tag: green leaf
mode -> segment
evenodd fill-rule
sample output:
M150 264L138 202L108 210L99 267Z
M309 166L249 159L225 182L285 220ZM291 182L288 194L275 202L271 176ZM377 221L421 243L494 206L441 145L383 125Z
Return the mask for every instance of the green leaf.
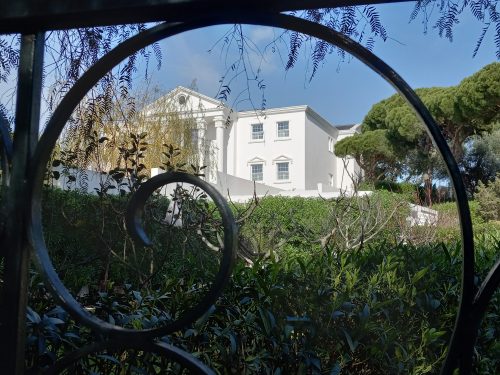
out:
M298 263L303 274L306 275L307 273L307 269L305 264L302 258L298 257L297 259L296 257L297 263Z
M342 329L343 332L345 336L347 342L352 353L353 352L357 349L358 343L357 341L353 341L351 337L348 332L344 329Z
M202 316L195 322L195 326L199 327L205 323L216 310L216 306L212 305L210 307L203 316Z
M38 313L32 309L28 306L27 309L27 317L29 322L37 324L41 322L41 319Z
M441 242L441 246L446 256L446 257L451 264L452 260L452 259L448 249L445 243Z
M137 291L132 291L133 295L135 299L138 303L141 303L143 298L142 297L141 293Z
M433 310L437 309L440 305L440 301L436 299L432 298L431 298L429 302L429 303Z
M260 317L264 327L265 331L266 334L270 335L271 331L271 325L269 321L268 316L266 311L259 307L259 309L258 307Z
M64 337L75 339L80 339L80 336L72 332L66 332L65 334L64 332Z
M198 332L197 330L193 329L187 329L184 334L184 338L187 338L191 336L197 336Z
M425 276L429 269L429 267L425 267L416 273L412 278L412 283L414 284L419 281L419 280Z
M363 309L360 313L359 315L362 320L363 320L367 319L370 315L370 306L369 308L368 304L365 304Z
M286 326L285 324L284 330L284 334L286 338L290 338L291 335L294 330L294 327L291 325L287 324Z
M230 346L231 354L235 354L237 350L237 346L236 339L233 333L229 333L228 335L230 342Z
M345 313L341 311L337 311L339 310L335 311L334 311L331 316L333 320L334 319L345 315Z

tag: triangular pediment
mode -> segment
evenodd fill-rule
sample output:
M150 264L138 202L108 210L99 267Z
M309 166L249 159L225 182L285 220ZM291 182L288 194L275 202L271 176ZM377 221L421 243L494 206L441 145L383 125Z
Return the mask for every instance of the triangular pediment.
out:
M255 157L253 158L249 160L248 160L247 164L254 164L261 163L265 164L265 160L259 157Z
M292 159L289 157L285 155L281 155L273 159L273 164L277 162L292 162Z
M190 89L180 86L179 86L158 99L154 102L145 107L145 111L149 114L153 114L160 111L193 113L194 114L224 108L224 106L222 102Z

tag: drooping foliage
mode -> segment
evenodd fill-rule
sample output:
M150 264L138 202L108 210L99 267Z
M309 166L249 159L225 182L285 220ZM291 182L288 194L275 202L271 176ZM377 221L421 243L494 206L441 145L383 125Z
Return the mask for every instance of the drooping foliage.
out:
M101 57L111 50L117 44L146 29L146 25L141 24L82 29L58 32L47 38L47 51L54 64L52 72L55 77L51 86L48 100L50 109L54 108L65 93L81 75L85 71ZM134 75L137 71L138 57L143 58L147 67L153 52L159 68L161 61L161 52L158 44L153 44L150 48L144 49L130 56L115 69L107 73L99 82L86 96L79 105L70 119L66 135L82 142L91 135L94 130L103 128L104 124L109 122L112 114L116 113L116 101L123 103L121 109L122 116L126 122L135 115L136 109L131 91Z
M126 149L139 151L144 172L148 174L151 168L157 168L162 166L165 160L165 147L169 145L176 149L178 163L198 165L198 152L210 155L213 151L207 142L199 142L197 136L197 123L193 114L194 108L185 108L181 114L175 104L174 98L170 96L165 96L165 92L156 87L147 87L141 90L136 90L125 99L113 97L109 109L104 113L100 112L94 117L87 113L83 107L76 118L79 122L86 122L91 130L88 135L82 134L77 138L72 130L64 133L60 141L60 148L64 156L60 158L65 165L70 164L84 170L90 169L96 171L106 172L113 168L123 168L126 161ZM130 147L131 135L145 134L141 139L144 144L137 149ZM139 110L131 112L130 106Z
M208 51L212 52L216 46L220 47L220 56L223 56L224 72L220 78L217 98L225 102L229 100L231 93L236 94L233 106L245 102L257 111L266 109L265 85L261 69L268 50L278 54L286 71L294 68L301 57L308 59L305 75L309 81L313 79L329 57L335 55L339 64L350 59L343 49L337 48L326 42L297 32L287 30L276 34L262 51L243 31L241 25L235 25L216 42ZM430 24L438 32L439 36L453 40L453 32L467 12L470 11L478 22L478 28L482 29L472 54L474 57L482 44L485 35L493 31L496 35L495 42L497 57L500 56L500 18L496 9L497 0L473 1L461 0L453 4L449 1L442 1L438 4L430 0L419 0L409 18L411 22L421 15L425 34ZM373 5L350 7L314 9L291 12L295 16L324 25L329 28L340 32L373 51L376 42L387 40L391 35L383 19L383 12ZM239 91L233 90L239 77L243 77L243 89ZM254 99L259 96L260 104L255 103Z
M47 97L49 108L53 108L63 94L81 74L88 67L117 43L144 29L146 24L132 24L81 29L54 31L47 34L46 55L49 61L46 65L46 77L53 77L55 85ZM461 0L457 2L442 1L437 4L432 0L418 0L409 18L411 22L421 14L425 33L430 23L441 35L453 41L453 30L459 23L465 12L470 11L482 26L473 54L477 53L486 35L493 30L495 34L494 40L497 55L500 59L500 17L497 8L497 0ZM312 9L293 13L298 16L339 31L364 45L371 51L377 40L387 40L389 32L384 25L381 13L374 5L365 6L317 9ZM241 25L236 25L220 39L228 49L231 45L239 51L235 61L227 61L227 54L220 54L226 56L225 71L221 78L217 97L225 101L231 91L231 85L237 76L244 76L247 81L247 86L243 93L237 94L237 101L241 101L241 95L246 96L245 101L249 101L253 108L265 109L266 103L264 92L266 86L261 76L260 66L252 66L249 53L258 49L254 42L244 34ZM323 41L308 37L298 33L286 31L269 44L274 52L279 49L279 41L288 44L284 65L286 70L291 69L296 64L301 52L309 55L311 64L308 73L309 79L313 78L327 57L334 52L339 56L341 61L347 59L344 51L336 48ZM97 94L91 95L92 101L88 104L91 112L93 104L104 109L108 106L111 93L110 85L118 86L117 92L124 97L130 88L133 72L137 69L138 57L146 61L146 69L152 55L160 65L161 61L161 51L158 43L152 46L133 55L113 74L106 76L103 80ZM0 83L12 79L12 73L16 70L19 57L19 35L0 36ZM259 106L254 105L249 82L255 84L261 97ZM90 133L88 126L79 126L86 134Z
M455 1L445 0L437 2L433 0L418 0L409 18L411 22L421 16L425 34L430 26L437 31L439 36L453 41L454 30L460 23L460 19L469 11L482 26L472 53L473 57L477 54L483 43L484 37L489 33L493 32L497 58L500 59L500 13L497 8L498 0L479 0L475 1L463 0ZM362 44L370 50L374 47L375 41L380 40L384 41L388 38L390 31L385 28L380 11L373 5L358 7L327 8L323 9L304 11L296 15L305 19L323 24L348 36ZM290 32L288 59L285 66L287 70L293 67L300 56L300 51L305 50L307 44L312 68L309 73L309 79L313 78L328 55L336 52L343 62L346 57L345 52L330 45L323 41L314 39L295 32Z
M499 0L474 0L476 1L464 0L456 1L444 0L437 2L433 0L418 0L411 14L410 19L414 21L420 14L426 31L432 19L433 11L437 10L437 19L432 26L438 31L440 37L445 37L453 42L453 33L454 29L460 22L460 18L464 12L469 11L483 26L475 45L472 56L476 55L483 43L484 37L490 32L494 32L494 42L496 49L496 56L500 60L500 13L497 6Z
M43 83L45 91L43 97L47 109L49 113L54 110L59 102L66 93L88 68L118 44L147 28L145 24L122 25L53 31L46 33ZM96 122L100 122L111 109L113 100L117 98L128 101L128 111L131 116L135 112L134 103L130 99L130 91L140 58L146 67L146 75L152 56L155 60L158 68L161 64L162 55L159 44L155 43L149 47L141 50L125 59L117 68L107 73L88 94L69 121L69 131L73 133L73 137L84 137L90 135ZM15 80L19 58L20 39L18 35L0 36L0 82L10 82ZM12 119L15 90L10 89L3 99L3 112Z
M19 60L19 55L17 45L18 41L16 36L8 39L0 39L0 82L7 82L7 79L11 73L12 70L16 68Z
M365 45L368 49L372 50L376 39L386 40L388 35L384 25L382 24L380 15L374 6L367 6L359 7L349 6L347 7L337 8L315 9L294 14L307 20L319 23L344 34ZM320 66L327 57L335 51L343 62L347 57L344 50L337 48L322 40L306 36L296 32L289 32L289 51L285 69L288 70L294 67L304 47L308 45L308 50L310 50L311 70L308 72L309 80L312 80Z

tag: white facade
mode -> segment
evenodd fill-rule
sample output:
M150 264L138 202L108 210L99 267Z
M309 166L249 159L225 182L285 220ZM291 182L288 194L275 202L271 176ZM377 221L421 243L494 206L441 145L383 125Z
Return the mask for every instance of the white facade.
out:
M232 185L240 187L232 190L241 190L242 181L248 181L247 188L253 185L253 181L266 186L274 193L278 191L296 191L298 196L302 192L317 190L324 192L337 192L341 190L352 190L352 178L359 178L361 170L353 160L344 161L333 154L335 142L359 131L359 125L351 125L336 127L332 125L307 105L268 109L264 111L252 111L236 112L214 99L183 87L178 87L159 100L168 101L172 107L182 115L184 113L196 119L198 132L196 141L200 150L199 165L207 165L207 179L214 184L231 189ZM154 116L155 102L145 109L148 115ZM231 195L239 195L240 191L230 191ZM237 178L238 184L230 184Z

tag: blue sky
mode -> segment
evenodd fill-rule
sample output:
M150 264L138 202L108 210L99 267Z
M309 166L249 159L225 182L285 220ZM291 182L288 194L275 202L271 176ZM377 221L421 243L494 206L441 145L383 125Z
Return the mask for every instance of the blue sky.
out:
M419 18L409 23L409 16L414 4L391 4L377 7L390 37L386 42L377 41L374 52L400 73L413 87L446 86L457 84L461 79L475 72L485 65L496 60L492 34L488 35L476 57L471 57L482 26L466 10L455 30L454 40L451 44L447 39L438 37L437 30L432 29L432 20L427 35ZM364 116L374 103L393 94L394 90L383 80L355 59L340 64L336 54L330 55L313 80L309 82L307 74L307 61L303 57L293 70L286 72L277 53L267 50L261 73L266 85L265 95L268 108L293 105L308 104L324 117L334 124L361 122ZM166 90L179 85L189 86L196 78L196 85L199 91L210 96L215 96L219 86L218 82L224 71L224 61L217 48L208 54L208 49L228 30L229 26L218 26L186 33L161 42L163 53L162 69L153 72L153 82ZM245 26L245 34L262 47L281 31L268 28ZM250 101L237 104L237 110L252 108ZM231 86L233 94L242 87L243 81ZM252 95L256 106L260 105L259 93ZM252 59L256 65L260 60L254 55ZM227 102L233 104L235 94Z

